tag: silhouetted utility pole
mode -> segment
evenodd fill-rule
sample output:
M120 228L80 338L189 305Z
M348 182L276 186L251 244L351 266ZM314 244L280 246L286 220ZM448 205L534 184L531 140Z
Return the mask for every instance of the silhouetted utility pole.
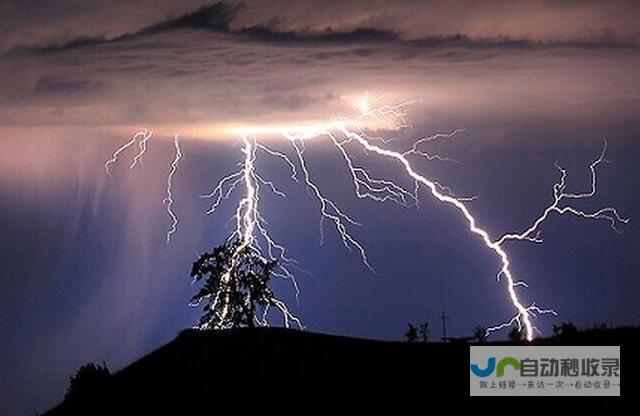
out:
M447 338L446 333L446 321L449 317L446 315L444 311L441 313L442 325L443 332L443 336L442 338L443 342L446 342Z

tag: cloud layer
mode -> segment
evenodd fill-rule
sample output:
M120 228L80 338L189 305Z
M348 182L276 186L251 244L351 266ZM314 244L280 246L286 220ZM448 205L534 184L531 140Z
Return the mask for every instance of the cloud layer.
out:
M5 87L0 93L0 126L82 125L123 127L144 124L170 129L179 126L198 133L213 135L229 124L321 119L353 111L351 98L363 93L385 94L395 100L416 99L414 122L492 115L498 119L571 117L636 118L639 90L636 73L640 54L632 33L597 32L592 37L576 30L571 36L538 35L533 24L527 37L520 32L489 28L482 11L473 17L485 25L461 20L447 31L429 23L433 13L424 11L425 2L382 3L377 7L366 7L360 1L322 7L313 2L297 2L285 8L266 8L262 2L242 4L215 3L181 14L125 28L94 34L75 29L63 40L48 39L12 47L0 60L0 79ZM624 3L613 3L609 8L581 2L573 6L548 6L546 14L590 16L620 11ZM500 13L516 13L511 9L533 8L541 2L522 2L500 9ZM420 25L397 17L413 10L426 20ZM330 25L329 17L341 12ZM440 16L451 20L451 11ZM437 12L439 2L429 4ZM498 10L494 4L486 10Z
M640 34L637 23L640 7L637 2L631 0L595 1L506 0L490 1L459 1L454 3L442 0L421 1L409 0L355 0L343 1L285 0L232 2L221 4L197 0L156 2L151 0L144 0L133 3L122 0L83 2L75 0L64 0L53 3L40 0L24 1L11 0L3 3L0 21L0 50L8 50L20 45L62 44L78 39L97 38L112 39L140 31L144 28L165 29L178 26L226 28L237 32L253 28L267 28L273 32L320 34L324 32L345 33L366 29L392 33L409 40L460 35L471 38L500 38L523 39L534 42L582 42L598 40L638 42ZM205 20L194 19L193 12L200 8L209 9L208 15L200 14Z

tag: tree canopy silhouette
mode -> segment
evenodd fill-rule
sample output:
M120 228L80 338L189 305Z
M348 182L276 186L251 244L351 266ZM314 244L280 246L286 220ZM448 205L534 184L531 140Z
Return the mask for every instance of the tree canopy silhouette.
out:
M264 316L259 317L255 314L262 311L264 315L271 306L276 306L278 301L268 284L279 262L266 259L250 246L242 244L239 240L228 240L210 252L206 252L193 263L191 275L197 281L205 280L203 286L191 299L191 303L197 305L204 303L203 312L198 325L200 329L223 329L239 327L254 327L255 323L264 321Z
M65 394L65 401L72 403L76 403L94 400L94 396L103 390L109 381L111 376L110 372L105 363L101 365L93 363L87 363L79 368L74 376L70 377L70 384Z
M431 328L429 322L424 322L424 323L420 325L418 333L419 333L419 337L421 342L429 342L429 341L431 334Z
M408 328L405 334L405 338L407 342L416 342L418 339L418 329L410 323L407 324Z

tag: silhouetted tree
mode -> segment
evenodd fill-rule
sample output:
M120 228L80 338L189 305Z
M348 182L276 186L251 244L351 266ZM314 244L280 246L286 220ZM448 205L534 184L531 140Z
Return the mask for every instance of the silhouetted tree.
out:
M198 305L204 302L203 314L199 321L199 327L205 329L220 329L240 327L253 327L255 322L257 308L263 309L276 305L276 299L272 291L269 287L269 281L278 265L276 261L268 261L252 248L244 245L238 240L227 240L225 243L202 255L193 263L191 275L196 281L205 280L204 284L198 292L191 300L192 304Z
M484 343L486 340L488 336L487 329L482 326L478 326L474 328L473 333L473 339L474 339L479 343Z
M578 331L574 324L570 322L565 322L560 325L553 325L553 332L555 336L563 338L569 338L577 336Z
M430 338L431 330L429 322L424 322L419 328L419 335L420 341L424 342L428 342Z
M405 338L407 342L414 342L418 340L418 331L416 327L414 327L411 323L407 323L408 327L406 334L405 332Z
M110 379L111 374L105 363L102 364L88 363L80 367L77 371L75 375L70 378L70 384L65 394L65 401L71 403L84 402L93 400L95 395L104 389L107 385Z
M510 332L509 331L508 338L512 341L520 342L522 341L524 336L524 332L521 328L513 327Z

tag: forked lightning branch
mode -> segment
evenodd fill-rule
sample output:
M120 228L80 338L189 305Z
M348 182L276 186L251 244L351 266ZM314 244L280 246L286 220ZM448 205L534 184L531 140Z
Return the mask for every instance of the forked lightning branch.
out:
M444 204L459 213L460 220L466 224L471 237L475 238L483 244L488 256L494 257L498 263L496 277L505 287L507 298L515 311L512 317L487 329L487 334L515 325L531 341L538 331L534 323L536 316L556 313L553 309L540 308L535 302L525 302L521 292L528 285L514 274L506 245L513 242L542 243L541 228L547 219L554 215L571 215L587 220L606 220L616 232L619 226L628 222L615 208L606 206L592 211L582 210L571 203L595 196L597 191L597 171L605 162L606 142L597 158L589 164L590 188L583 191L569 191L568 186L568 171L556 163L559 179L551 186L549 202L540 205L540 215L532 220L529 226L519 231L512 231L499 235L483 228L480 221L472 212L471 205L474 198L457 196L447 186L420 172L415 163L418 158L447 162L449 158L428 152L428 142L453 138L462 131L457 130L418 139L407 149L393 150L390 142L371 133L374 123L381 130L390 131L408 129L406 110L411 103L407 102L391 105L380 105L382 99L370 100L366 97L357 103L359 114L353 118L333 119L323 123L300 126L293 125L275 128L246 127L237 129L236 134L242 142L242 157L237 170L223 177L204 198L212 200L208 214L214 214L218 207L234 195L239 193L239 201L234 214L235 229L229 238L237 243L236 254L248 248L266 260L276 260L279 268L276 276L291 281L298 295L298 287L292 270L298 268L297 263L287 255L285 247L270 236L266 219L267 214L260 211L260 200L266 192L282 199L286 195L262 172L257 172L255 162L258 157L270 157L280 160L290 171L291 180L302 183L316 201L320 214L320 238L323 238L324 222L332 225L346 248L357 252L366 267L373 270L364 245L354 237L351 230L360 223L333 201L314 180L305 158L305 142L325 140L337 149L339 161L347 167L355 196L383 203L391 202L406 207L417 207L423 190L437 203ZM366 166L358 164L352 155L356 148L372 157L383 158L401 167L414 186L408 188L388 178L372 176ZM178 135L174 137L175 157L169 168L164 203L171 223L166 235L167 243L177 230L178 219L173 210L172 180L182 156ZM104 166L111 177L111 167L128 147L138 148L128 168L135 169L146 151L151 134L148 129L137 133L115 152ZM222 304L220 316L202 328L225 329L229 321L225 316L225 294L222 289L214 299L214 305ZM300 320L291 312L284 301L275 298L274 304L283 316L285 327L293 323L302 327ZM276 135L288 144L289 151L274 150L259 138ZM268 325L266 309L263 315L256 319L260 325ZM228 270L222 280L231 279L232 271Z

